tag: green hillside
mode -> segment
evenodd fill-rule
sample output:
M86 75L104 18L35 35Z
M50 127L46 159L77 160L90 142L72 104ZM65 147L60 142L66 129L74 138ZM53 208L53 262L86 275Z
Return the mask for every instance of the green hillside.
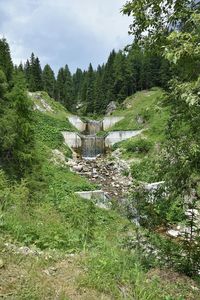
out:
M57 294L60 299L125 299L177 299L187 299L189 294L191 299L196 299L196 290L192 289L189 279L182 277L171 271L159 271L156 267L156 262L152 263L152 269L148 262L141 262L133 247L129 247L129 243L136 241L135 226L116 210L107 211L96 207L92 202L77 198L73 192L93 189L97 188L84 178L70 171L69 167L60 163L56 163L52 151L56 149L63 153L67 161L71 156L71 152L63 143L62 130L75 130L66 119L69 114L62 106L51 99L45 94L41 92L41 96L53 111L34 111L34 127L38 154L42 163L42 168L38 170L37 178L33 177L31 184L37 188L31 198L35 200L29 203L29 192L25 181L14 185L8 181L3 172L0 173L1 196L4 206L2 210L0 227L1 233L0 247L2 252L1 261L2 266L0 270L4 276L1 293L8 299L55 299ZM129 140L118 145L123 151L124 157L128 159L138 157L142 160L146 158L146 154L133 152L133 145L145 140L146 145L151 142L150 155L155 154L155 145L163 139L159 137L164 129L164 122L167 117L167 110L162 107L162 98L163 94L161 90L152 90L138 93L125 101L124 108L116 111L114 115L125 115L125 120L118 123L112 130L145 128L145 130L141 137ZM146 121L140 128L136 123L135 119L139 114ZM14 276L18 274L13 284L9 286L10 275ZM30 97L36 104L41 105L41 100ZM66 277L70 279L70 285L65 284ZM177 276L177 282L173 282L173 276ZM164 272L168 272L168 277L164 276ZM180 286L182 297L180 298Z

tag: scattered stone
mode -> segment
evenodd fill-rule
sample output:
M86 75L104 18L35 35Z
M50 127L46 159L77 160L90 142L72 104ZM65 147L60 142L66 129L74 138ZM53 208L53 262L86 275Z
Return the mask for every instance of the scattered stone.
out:
M128 163L120 158L121 152L117 149L113 158L112 154L108 157L104 158L100 157L93 160L85 160L77 159L68 161L67 165L71 166L72 170L79 174L88 178L92 182L97 184L101 184L104 191L108 192L108 193L111 198L117 196L117 200L122 200L129 192L132 182L132 178L126 175L130 173L130 168ZM126 170L126 174L125 173L124 170Z
M29 255L38 256L42 254L43 252L36 248L30 248L25 246L19 247L16 246L16 245L9 243L5 243L5 247L6 246L8 250L12 251L14 253L25 255Z
M46 112L53 112L53 110L49 104L43 99L41 97L40 101Z
M83 170L83 166L81 165L75 165L74 167L73 165L73 170L79 172L81 172Z
M41 112L54 112L50 105L46 102L46 100L42 98L42 96L41 92L28 92L28 95L39 102L34 104L34 108L35 110L39 110Z
M97 173L97 169L95 167L94 169L93 167L92 172L96 174Z
M177 238L180 234L181 233L177 230L175 230L171 229L167 231L167 234L172 237Z
M136 118L136 122L140 125L144 124L145 122L144 118L140 115L137 115Z
M98 178L98 175L96 174L92 174L93 179L94 178Z
M54 164L59 165L65 166L69 164L66 161L65 156L62 152L57 149L53 149L55 150L52 150L53 157L52 160Z
M108 116L112 114L117 108L116 102L112 101L108 104L108 105L106 109L106 115L108 115Z

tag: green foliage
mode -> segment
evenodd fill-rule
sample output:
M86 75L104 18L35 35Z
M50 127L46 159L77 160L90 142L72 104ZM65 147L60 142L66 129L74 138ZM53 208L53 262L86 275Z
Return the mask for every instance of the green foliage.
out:
M3 39L0 39L0 68L4 73L6 77L6 80L10 83L12 79L13 71L13 65L10 53L10 49L8 44L5 38L1 38Z
M31 57L29 61L28 60L25 66L25 74L28 84L29 90L33 92L42 90L43 89L42 74L42 70L40 64L39 58L37 56L36 58L33 52L31 55Z
M92 113L94 110L94 73L93 69L92 64L90 64L88 69L87 78L86 96L86 100L85 98L86 104L86 113Z
M2 116L3 108L4 110L6 104L5 95L7 91L8 86L7 83L6 78L4 73L0 68L0 100L1 102L0 113Z
M5 169L11 173L14 173L13 176L21 177L25 175L26 172L30 173L32 167L35 162L34 141L33 126L32 103L27 95L25 81L22 73L19 73L15 79L14 86L12 90L8 96L8 102L5 106L1 117L0 132L0 156L1 162Z
M163 1L165 0L158 0L157 2L153 2L149 0L143 0L137 1L131 0L127 1L122 10L123 13L129 15L127 16L132 16L132 23L130 26L130 33L135 36L136 41L146 40L147 35L154 47L159 47L166 43L167 33L172 29L179 26L184 26L189 17L192 13L195 8L195 1L182 0L184 1L175 0L172 4L171 0ZM173 6L173 12L171 11Z
M149 152L153 145L149 140L142 138L144 139L137 139L131 140L127 143L125 147L126 151L130 152L143 153L144 153L144 154Z
M133 130L140 129L145 127L150 129L152 129L148 126L157 121L156 127L164 130L163 120L159 120L166 114L165 109L161 105L161 101L164 97L162 89L156 89L158 90L142 91L137 93L127 98L122 106L117 109L113 114L115 116L120 116L125 117L111 128L113 130ZM143 123L141 125L137 120L139 116L143 119Z
M119 286L125 286L129 283L134 282L135 269L134 269L136 261L134 255L129 255L125 251L123 254L115 248L109 249L109 246L105 244L104 248L100 249L96 252L94 252L92 257L86 261L87 267L89 270L89 276L83 279L82 284L89 286L90 288L94 288L107 293L112 293L117 299L120 294L119 288L116 286L116 282L118 282Z
M73 96L74 98L73 84L72 77L68 67L68 65L66 65L65 68L60 68L58 72L57 80L56 85L56 100L57 100L61 103L69 110L73 111Z
M59 118L54 117L38 112L36 113L35 114L35 120L34 129L36 136L37 139L42 142L47 146L53 149L61 147L63 144L63 137L61 132L64 131L68 131L68 130L72 131L74 130L72 126L69 122L68 119L64 120L60 120Z
M44 91L46 91L50 97L55 98L55 94L56 84L54 73L50 66L47 63L44 68L42 74L43 87Z
M158 53L163 53L168 62L171 66L173 73L173 80L169 82L168 102L170 109L170 116L167 123L164 149L160 153L160 164L156 170L165 181L165 190L163 195L158 195L150 205L155 214L151 217L151 221L157 220L159 215L161 224L172 222L177 223L184 220L187 228L187 234L182 240L177 243L178 249L172 247L173 242L167 241L164 246L170 252L169 257L177 256L176 265L180 269L188 274L196 274L199 265L199 261L197 257L199 252L199 229L195 222L195 214L188 215L188 209L194 211L199 212L199 196L198 192L200 164L199 155L200 142L198 133L199 123L199 63L200 59L199 38L199 29L200 21L199 6L196 1L164 1L162 0L155 2L148 0L142 0L138 1L128 1L123 8L124 13L133 16L133 22L130 27L137 40L144 43L143 45L151 45L156 49ZM156 247L162 248L161 244ZM136 175L140 173L136 170Z

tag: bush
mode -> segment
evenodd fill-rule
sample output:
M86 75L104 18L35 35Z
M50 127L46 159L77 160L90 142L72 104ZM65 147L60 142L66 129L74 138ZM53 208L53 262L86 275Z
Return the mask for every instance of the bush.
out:
M154 182L162 180L160 179L157 171L159 168L159 162L156 161L148 157L139 162L135 162L131 167L131 173L133 178L139 181L150 182Z
M127 143L126 147L126 151L130 152L143 153L148 153L152 147L152 142L148 141L150 140L144 139L139 139L137 140L131 140Z

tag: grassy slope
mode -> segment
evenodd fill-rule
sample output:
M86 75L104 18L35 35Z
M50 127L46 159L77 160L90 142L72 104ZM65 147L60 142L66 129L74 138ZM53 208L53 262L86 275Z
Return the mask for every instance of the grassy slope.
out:
M162 90L157 88L154 88L149 91L141 91L126 99L123 108L119 109L114 112L114 115L119 116L124 116L124 119L113 126L112 130L133 130L144 129L143 134L114 145L114 149L119 147L122 151L123 157L132 161L133 176L140 181L145 181L150 182L160 180L153 171L154 159L159 153L159 145L165 141L165 129L169 114L169 110L167 106L164 105L164 94ZM145 122L142 124L138 124L137 119L139 115Z
M52 156L52 149L59 149L68 156L70 155L69 149L63 145L60 130L74 130L66 120L68 113L59 105L44 95L45 99L52 107L56 108L57 112L41 113L35 110L35 127L38 151L42 161L41 179L46 183L42 185L40 192L36 193L37 201L31 206L28 202L28 191L24 182L12 188L0 172L0 182L4 188L0 194L5 200L7 209L2 212L0 227L0 231L3 235L0 241L0 245L4 267L0 268L2 289L0 294L6 295L4 299L118 299L138 299L142 300L181 299L196 299L196 292L192 290L190 282L179 280L175 283L164 278L154 276L148 277L148 273L139 266L138 259L134 252L126 249L126 241L129 236L134 236L134 226L127 220L114 211L107 211L99 209L90 203L75 197L74 191L96 188L85 179L71 172L68 168L54 165L50 160ZM16 244L18 248L23 245L33 245L43 250L40 256L18 254L8 249L4 243L9 241ZM126 114L127 118L134 118L135 109L115 113ZM153 106L154 96L161 93L160 91L150 92ZM141 102L144 94L139 94ZM77 254L71 258L70 253ZM152 138L150 130L148 138ZM184 298L177 298L182 294ZM125 126L119 129L126 129L126 124ZM164 298L170 295L172 298Z

